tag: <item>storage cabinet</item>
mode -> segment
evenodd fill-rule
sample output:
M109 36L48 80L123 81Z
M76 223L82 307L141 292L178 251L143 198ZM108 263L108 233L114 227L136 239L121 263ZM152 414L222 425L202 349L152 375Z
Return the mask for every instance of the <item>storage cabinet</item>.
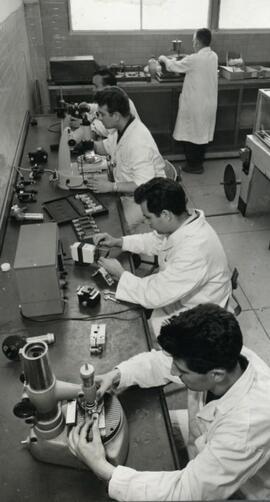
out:
M152 88L142 88L144 87L137 88L129 87L126 91L134 103L141 119L150 130L162 153L170 153L171 149L171 134L173 126L172 123L173 110L172 99L172 92L171 88L164 88L160 87Z

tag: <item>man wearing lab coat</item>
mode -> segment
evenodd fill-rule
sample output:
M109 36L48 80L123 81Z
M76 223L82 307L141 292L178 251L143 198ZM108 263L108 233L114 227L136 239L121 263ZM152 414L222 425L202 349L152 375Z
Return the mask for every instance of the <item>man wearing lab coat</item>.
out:
M124 236L116 239L108 234L99 234L94 238L96 243L101 243L110 247L120 247L124 251L158 257L159 271L148 276L141 278L124 269L117 259L101 258L99 263L119 281L116 291L116 299L135 303L153 311L150 322L157 337L163 320L183 310L191 308L201 303L212 302L216 303L223 307L228 307L231 293L231 286L230 273L225 253L221 243L216 233L206 220L203 212L196 209L191 210L187 209L185 192L180 184L172 180L160 178L154 178L136 189L134 196L136 203L140 205L146 221L154 232Z
M164 168L165 163L150 132L144 124L137 118L131 115L128 97L124 91L117 87L109 87L97 93L95 98L99 107L99 116L104 125L108 129L116 129L115 133L111 134L104 140L95 142L95 150L98 154L105 155L109 154L115 166L114 171L114 182L104 180L96 177L89 181L89 186L95 192L101 193L112 192L120 192L123 194L121 198L125 217L131 233L136 226L143 222L143 216L140 207L134 203L133 196L134 191L138 186L152 178L158 176L165 176Z
M95 133L97 137L106 138L114 130L110 129L111 130L106 129L101 121L98 117L98 104L95 102L91 103L81 102L79 108L83 111L87 111L89 119L91 123L91 130ZM92 79L92 83L96 91L100 91L108 87L115 86L117 85L117 81L115 75L110 69L106 67L102 67L93 74ZM139 119L140 118L137 111L133 101L129 98L130 111L131 115Z
M107 461L98 426L98 416L87 420L83 427L79 425L72 430L69 439L70 449L100 478L107 482L110 497L119 501L172 501L225 500L240 489L250 500L270 500L270 368L254 352L242 346L242 335L238 322L231 313L214 304L204 304L182 313L163 325L158 341L163 350L140 354L120 364L109 373L96 377L99 398L117 386L119 390L136 384L142 387L158 386L181 380L188 388L188 450L191 458L184 469L168 472L154 472L140 471L124 466L113 466ZM93 441L87 442L88 430L92 427Z
M207 29L203 28L196 31L193 37L193 46L195 53L187 56L180 60L176 60L170 59L163 55L159 57L159 61L165 64L167 70L178 73L185 73L185 77L182 90L179 97L179 107L173 136L175 140L183 142L187 165L183 166L183 170L190 173L199 174L203 173L203 161L206 147L209 142L213 140L215 126L217 105L218 81L218 56L210 49L211 37L211 32Z

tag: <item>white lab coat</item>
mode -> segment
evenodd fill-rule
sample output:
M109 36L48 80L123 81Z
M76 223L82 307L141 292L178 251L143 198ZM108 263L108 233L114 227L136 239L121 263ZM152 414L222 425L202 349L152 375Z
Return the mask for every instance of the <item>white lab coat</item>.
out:
M107 153L111 155L112 159L116 165L114 172L114 177L116 182L127 182L132 181L138 186L154 177L159 176L165 177L164 167L165 163L150 132L144 124L139 120L135 118L127 128L117 143L118 136L116 132L108 137L102 142Z
M204 47L196 53L185 57L179 61L166 59L166 66L168 70L181 73L185 73L185 77L182 90L179 97L179 105L177 117L173 134L174 139L180 141L186 141L198 144L205 144L212 141L214 135L217 105L218 81L218 58L215 52L212 51L210 47Z
M165 177L165 170L164 172L165 163L151 134L147 128L140 120L135 118L130 124L125 131L117 143L118 136L116 132L108 136L103 142L104 147L106 151L111 157L116 166L114 170L114 178L116 182L133 182L138 186L157 176ZM135 203L133 194L121 197L121 199L126 220L131 231L144 220L143 214L139 205Z
M244 347L241 354L249 360L249 365L232 387L220 398L205 404L205 394L201 392L188 391L188 404L190 436L197 454L194 460L190 461L184 469L170 472L140 472L127 467L119 466L115 469L109 484L109 496L119 501L168 501L225 500L240 488L249 500L270 500L270 368L252 351ZM118 365L121 373L120 389L136 384L142 387L150 387L163 385L171 381L175 382L177 378L170 375L170 358L160 351L140 354Z
M231 292L231 279L226 256L221 243L216 233L206 220L203 211L194 210L189 218L173 233L167 237L154 232L123 237L123 250L152 256L158 255L159 268L158 272L144 278L138 277L127 271L123 273L119 281L116 292L116 298L122 300L139 304L149 309L154 309L151 319L151 323L157 337L162 323L167 318L178 313L183 310L189 309L199 304L209 302L215 303L223 307L227 307Z

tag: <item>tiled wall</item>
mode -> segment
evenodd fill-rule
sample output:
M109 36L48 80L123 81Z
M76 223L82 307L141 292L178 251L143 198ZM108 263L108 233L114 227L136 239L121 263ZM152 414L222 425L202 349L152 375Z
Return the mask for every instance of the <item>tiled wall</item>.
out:
M31 71L27 36L26 31L23 6L21 1L21 5L0 23L0 212L4 196L11 167L26 111L31 108L31 101L32 75Z

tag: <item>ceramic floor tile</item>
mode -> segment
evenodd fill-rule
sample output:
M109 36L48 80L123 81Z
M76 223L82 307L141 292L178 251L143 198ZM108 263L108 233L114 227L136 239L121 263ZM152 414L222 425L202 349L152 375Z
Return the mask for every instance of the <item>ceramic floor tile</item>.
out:
M240 175L242 167L241 162L239 158L233 159L218 159L208 160L204 162L205 170L202 175L198 175L182 172L183 183L188 187L191 186L198 186L207 185L211 184L218 185L223 181L224 171L227 164L231 164L235 172L237 180L240 179ZM181 161L179 165L181 166Z
M239 214L223 215L209 217L209 223L211 224L218 234L227 234L232 233L251 232L253 231L270 229L270 214L260 216L244 218L239 212ZM269 241L270 239L270 230L269 232Z
M256 315L259 319L266 332L269 339L270 341L270 310L269 308L267 309L259 309L256 311ZM270 354L270 351L267 346L267 350L269 351Z
M270 235L269 230L263 231L246 232L238 233L233 233L220 236L231 267L236 266L239 272L239 283L253 308L257 308L270 306L270 252L268 248Z
M196 208L201 209L205 212L206 216L211 215L217 215L229 213L237 213L239 212L237 208L238 195L233 202L230 202L226 199L222 185L207 184L209 185L202 184L199 186L187 186L187 191Z
M243 336L244 345L253 350L268 364L270 365L270 339L265 331L263 326L255 313L250 311L251 312L244 312L240 314L237 319L240 325ZM270 322L270 318L269 316L268 322Z

